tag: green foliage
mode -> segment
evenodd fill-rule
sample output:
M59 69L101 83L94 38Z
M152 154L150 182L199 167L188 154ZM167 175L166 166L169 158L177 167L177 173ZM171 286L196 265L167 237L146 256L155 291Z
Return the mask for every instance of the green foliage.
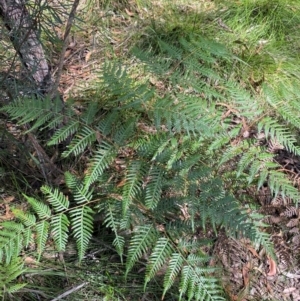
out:
M1 263L0 266L0 296L3 300L7 297L10 298L13 294L17 292L21 289L26 285L25 283L21 283L17 280L19 276L20 276L25 272L24 265L24 264L20 258L14 257L14 259L8 264Z
M163 81L168 87L169 92L154 91L147 82L140 82L131 78L130 69L116 63L106 63L103 67L98 95L77 114L72 104L61 105L45 100L24 98L7 105L2 110L21 124L32 123L31 131L39 129L51 129L54 133L47 143L49 149L57 144L64 149L61 154L62 160L77 158L79 163L75 172L65 172L66 190L43 186L41 190L43 194L42 198L23 196L31 207L25 212L19 209L14 210L16 221L1 223L0 255L4 263L11 264L29 242L36 245L37 257L41 258L48 240L53 240L57 251L64 251L71 237L76 241L79 261L84 258L94 231L94 218L96 213L102 213L104 225L112 230L114 237L113 244L121 258L126 255L126 276L137 264L146 263L144 289L164 270L162 297L177 283L180 300L224 300L216 269L209 266L208 257L198 246L212 243L194 235L200 229L203 233L212 227L215 237L220 230L233 237L246 237L272 255L273 250L269 235L263 229L267 227L260 222L261 216L249 209L234 189L254 183L258 189L267 183L273 195L280 195L297 201L299 193L274 159L274 154L269 152L250 132L250 128L258 134L264 134L266 140L276 140L288 151L298 156L299 146L293 131L298 128L297 118L293 114L297 101L291 101L286 111L273 90L265 87L266 103L251 93L244 90L239 83L227 80L230 72L221 66L229 61L234 63L236 59L222 45L198 35L191 35L171 43L159 36L150 49L134 50L135 59L142 63L155 79ZM262 111L275 107L275 113L265 117ZM288 98L290 94L284 89L280 93ZM249 116L256 119L252 125L249 121Z

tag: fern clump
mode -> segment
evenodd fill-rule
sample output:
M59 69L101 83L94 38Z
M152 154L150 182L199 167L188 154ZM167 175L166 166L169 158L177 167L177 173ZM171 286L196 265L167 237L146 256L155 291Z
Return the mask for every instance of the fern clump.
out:
M255 206L245 204L243 197L236 193L235 188L254 184L258 189L267 183L273 195L298 200L299 193L266 146L260 144L257 134L264 134L265 139L276 140L288 151L298 155L299 147L291 126L297 128L296 118L289 118L297 103L291 103L289 110L285 111L276 98L267 98L268 105L278 108L278 113L268 117L263 116L264 106L255 95L246 91L236 82L226 80L230 76L222 68L222 63L236 60L222 45L201 36L193 35L186 38L180 38L175 45L159 39L155 51L132 50L135 57L156 78L165 82L171 92L159 93L147 82L135 82L130 75L130 70L119 64L106 63L101 73L99 102L96 97L81 112L77 112L71 103L62 106L54 100L24 98L7 105L2 110L21 124L31 123L30 131L49 129L54 132L47 142L48 150L57 145L62 148L60 160L70 161L76 158L79 163L74 172L65 172L64 187L54 188L48 185L41 188L42 195L38 197L24 195L24 200L31 206L27 212L17 209L13 210L16 220L2 223L0 250L3 262L10 264L33 240L36 245L37 258L41 260L47 241L52 240L58 252L63 252L71 238L76 242L79 261L83 260L94 232L94 216L99 213L103 216L102 223L114 233L113 245L121 259L125 258L126 276L139 262L146 262L144 288L164 270L162 298L176 284L179 288L179 300L224 300L217 267L209 265L210 256L201 246L212 244L219 231L225 231L228 236L249 238L254 244L265 249L269 255L274 256L272 244ZM213 230L208 237L201 239L197 232L205 234L209 228ZM85 160L79 161L84 153Z

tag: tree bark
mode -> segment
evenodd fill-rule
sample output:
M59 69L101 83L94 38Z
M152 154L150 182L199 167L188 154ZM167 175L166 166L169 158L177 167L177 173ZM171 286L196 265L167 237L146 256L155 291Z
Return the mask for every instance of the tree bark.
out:
M6 27L9 31L9 35L14 48L18 54L22 63L28 71L28 75L33 80L33 85L39 93L45 94L51 86L51 76L50 71L41 42L36 31L35 24L26 8L24 0L0 0L0 16L3 20Z

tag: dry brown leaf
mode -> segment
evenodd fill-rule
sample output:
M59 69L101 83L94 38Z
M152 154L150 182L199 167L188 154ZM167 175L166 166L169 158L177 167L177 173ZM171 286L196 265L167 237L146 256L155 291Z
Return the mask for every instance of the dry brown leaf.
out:
M64 58L68 58L71 54L73 52L69 49L67 50L66 51L64 57Z
M11 219L15 217L14 216L10 209L9 205L6 204L5 206L6 208L5 218L7 219Z
M88 51L85 56L85 62L88 62L90 60L91 56L95 51Z
M225 288L224 288L229 297L231 301L236 301L238 300L238 296L237 296L232 293L232 289L230 284L228 284L228 286L227 284Z
M284 288L283 294L290 294L296 290L296 288L294 287L290 287L285 289Z
M291 219L287 224L286 226L291 228L297 226L299 223L299 218L294 218L296 219Z
M0 219L0 220L4 221L5 220L10 220L14 218L14 216L10 209L9 205L7 204L5 204L5 215L1 216Z
M118 183L116 187L119 187L117 188L124 186L126 182L126 179L121 180L119 183Z
M260 258L260 257L257 252L252 246L248 245L245 247L250 251L252 255L258 258Z
M125 9L126 13L131 17L133 17L135 14L127 9L126 7Z
M268 271L267 276L272 276L276 275L276 271L277 267L276 263L271 257L267 256L269 264L269 273Z
M6 197L2 197L5 203L7 203L11 202L16 198L13 196L4 196Z
M246 287L248 286L250 281L249 276L250 263L249 262L243 266L242 271L244 286Z
M39 263L32 257L28 256L27 257L26 256L24 260L25 264L31 265L35 265Z

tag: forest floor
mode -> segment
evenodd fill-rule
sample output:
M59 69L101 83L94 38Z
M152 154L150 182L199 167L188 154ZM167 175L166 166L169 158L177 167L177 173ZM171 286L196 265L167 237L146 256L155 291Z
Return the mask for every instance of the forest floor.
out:
M127 1L105 1L106 4L87 0L81 6L72 33L72 39L65 55L64 69L59 88L64 100L71 99L77 104L78 108L92 98L101 76L101 68L108 60L117 61L126 66L130 74L139 80L147 77L162 95L167 86L162 82L144 73L143 65L135 60L131 51L134 46L151 47L153 40L161 38L171 42L179 36L194 33L204 36L226 46L238 59L235 66L224 66L225 69L231 69L231 76L238 79L243 87L254 93L260 94L261 85L264 81L275 86L279 78L288 81L292 73L300 78L299 66L300 33L300 6L297 1L264 1L258 5L257 1L207 1L203 0ZM230 301L258 300L255 296L260 295L262 300L277 300L300 301L300 260L299 256L300 238L300 211L298 207L287 200L282 201L271 197L268 187L264 187L258 191L251 189L241 191L254 199L262 214L268 216L262 221L270 226L269 231L274 243L277 262L248 241L228 238L222 231L208 253L215 255L215 260L210 264L222 266L225 272L219 277ZM106 245L102 245L102 258L90 255L84 266L73 269L66 264L65 269L69 270L70 277L60 286L67 287L84 280L88 276L91 284L84 286L64 300L99 300L100 296L105 300L160 300L160 296L138 290L133 272L131 287L122 286L116 287L114 282L123 267ZM297 187L299 186L300 158L278 151L277 161L285 168ZM5 220L10 218L9 203L15 200L7 198L1 208ZM52 45L53 51L51 60L55 62L61 52ZM49 267L53 266L49 257ZM98 282L103 284L99 289ZM93 247L88 253L93 253ZM143 271L133 271L138 274Z
M276 5L265 2L258 5L256 1L247 1L243 4L235 1L216 2L210 1L154 1L146 5L138 1L108 3L107 7L90 7L87 12L89 22L84 25L79 22L73 37L79 46L70 50L61 91L76 98L91 85L95 84L99 67L107 60L119 60L130 69L133 75L141 74L141 68L133 59L130 52L132 47L142 40L146 42L145 35L151 39L162 38L171 41L177 36L171 34L177 30L183 34L198 33L223 44L245 63L232 67L232 74L247 88L259 94L262 82L276 84L277 79L288 78L293 73L299 74L300 57L297 50L300 46L299 25L294 20L300 18L300 6L295 2L276 1ZM263 221L271 226L270 230L278 261L266 256L247 240L236 240L225 236L221 233L211 251L216 257L216 261L223 266L225 272L222 277L225 290L230 300L235 301L257 300L254 296L260 295L262 300L300 300L299 222L300 214L298 207L288 202L271 199L268 186L258 191L244 191L254 197L261 208L261 212L267 216ZM297 183L300 170L300 158L286 154L279 154L277 158L288 171L298 175L293 178ZM152 79L154 85L163 91L165 85ZM165 32L155 31L163 24Z

